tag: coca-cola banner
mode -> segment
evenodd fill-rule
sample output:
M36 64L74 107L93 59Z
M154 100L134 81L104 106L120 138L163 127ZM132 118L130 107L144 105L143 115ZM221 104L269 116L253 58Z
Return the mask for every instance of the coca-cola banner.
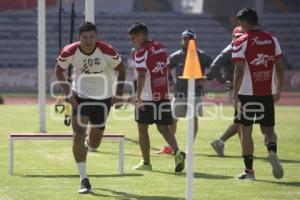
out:
M38 87L38 76L36 68L0 68L0 93L3 92L36 92ZM285 91L300 91L300 71L285 71L284 86ZM206 87L206 92L213 91L225 91L228 85L219 83L215 80L207 82ZM46 85L47 91L49 91L51 83L56 80L54 73L54 69L47 69L46 74ZM128 72L127 80L132 80L130 73Z

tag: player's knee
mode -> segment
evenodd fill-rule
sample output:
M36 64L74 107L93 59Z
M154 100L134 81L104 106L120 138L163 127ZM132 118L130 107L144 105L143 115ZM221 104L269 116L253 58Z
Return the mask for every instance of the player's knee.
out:
M77 146L80 145L84 144L85 140L85 135L83 134L74 133L73 138L73 145Z

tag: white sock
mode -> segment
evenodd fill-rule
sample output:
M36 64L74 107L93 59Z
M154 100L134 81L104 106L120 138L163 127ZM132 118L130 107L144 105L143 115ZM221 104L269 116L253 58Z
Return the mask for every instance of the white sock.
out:
M221 139L219 139L219 142L222 144L224 144L224 141Z
M80 177L80 181L81 181L86 178L87 178L86 167L86 162L79 162L81 163L77 163L77 167L79 172Z

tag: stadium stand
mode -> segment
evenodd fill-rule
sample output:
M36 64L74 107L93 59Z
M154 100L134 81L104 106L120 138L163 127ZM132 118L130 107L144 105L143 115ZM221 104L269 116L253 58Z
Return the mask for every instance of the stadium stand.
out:
M122 54L125 59L130 55L131 42L128 38L127 31L128 27L134 22L141 21L145 22L151 30L150 34L153 39L161 41L165 44L169 52L172 52L180 47L180 35L183 30L187 28L191 28L195 30L197 34L198 46L213 57L215 56L227 45L231 38L230 33L231 27L226 26L218 20L211 14L180 14L172 12L161 12L165 9L170 8L169 1L159 4L154 1L134 1L134 6L135 12L127 14L111 14L97 13L95 18L99 31L99 38L109 42ZM0 12L0 46L6 48L0 48L0 67L35 67L37 64L37 15L36 10L30 10L6 11ZM300 57L298 57L300 44L300 14L296 12L279 12L280 8L272 3L273 7L268 5L269 10L277 10L273 13L263 14L261 17L261 24L264 29L275 34L279 39L286 57L286 64L287 68L300 69ZM58 12L56 7L47 9L46 29L47 39L47 67L50 68L55 64L55 59L58 53ZM65 45L69 42L70 28L70 12L66 11L62 13L62 44ZM82 14L76 13L75 28L85 18ZM291 9L288 3L286 7Z
M214 56L227 44L230 39L230 34L227 30L220 26L216 20L210 14L192 15L178 15L171 13L136 13L128 15L109 15L97 14L95 19L99 30L99 37L104 40L109 41L120 53L126 57L130 54L131 42L128 37L127 32L128 27L134 22L139 21L145 22L149 27L151 31L151 37L156 40L163 41L169 52L176 50L180 45L180 35L183 30L187 28L192 28L197 32L199 47L207 51L210 55ZM37 34L36 13L32 11L22 12L11 12L1 13L0 26L0 45L7 47L0 50L0 54L1 66L14 67L32 67L36 66L37 41L36 40ZM47 39L47 67L53 67L58 51L58 24L57 13L47 13L47 25L46 29ZM63 45L67 44L69 39L70 21L68 14L64 14L62 31ZM78 16L75 21L76 26L84 20L83 16Z

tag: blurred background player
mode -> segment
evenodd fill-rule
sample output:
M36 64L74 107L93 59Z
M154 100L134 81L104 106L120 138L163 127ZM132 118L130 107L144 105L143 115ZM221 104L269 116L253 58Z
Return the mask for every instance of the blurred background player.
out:
M169 56L168 61L170 73L170 79L171 79L170 83L175 83L171 87L174 93L174 97L172 103L172 110L174 118L173 123L170 127L174 135L176 133L177 127L178 117L186 117L187 109L187 92L188 80L178 78L183 75L184 66L187 50L189 40L194 39L196 40L196 33L192 29L188 29L183 31L181 37L181 44L182 48L173 53ZM201 107L203 92L203 86L199 80L196 80L195 94L196 96L195 100L195 104L197 109L195 112L194 122L195 126L194 138L196 137L198 129L198 116L202 116L202 105ZM203 51L199 49L197 49L198 54L202 69L201 69L203 73L206 67L208 69L212 62L212 58ZM165 146L157 153L162 154L170 154L173 152L172 148L168 146Z
M268 159L271 164L274 178L283 178L284 172L277 156L277 136L274 130L275 122L274 102L280 99L284 75L282 53L278 40L269 33L260 30L258 26L258 17L256 11L250 8L244 8L237 13L237 18L245 34L236 40L233 45L233 50L232 58L235 63L234 79L233 84L233 97L235 111L236 109L234 122L240 124L241 132L242 155L244 159L245 171L239 175L238 179L254 179L253 160L254 146L252 137L253 123L259 123L261 131L264 136L264 141L268 151Z
M232 36L232 40L230 44L224 49L222 51L214 60L207 75L207 80L211 80L215 78L221 83L227 83L230 85L227 89L228 94L230 102L232 102L232 85L234 70L234 64L231 60L232 56L232 46L234 41L242 35L243 35L242 29L239 25L233 29ZM210 143L213 148L216 152L218 156L224 156L224 147L225 141L226 141L235 134L240 132L239 129L239 125L235 123L232 123L220 137L221 138L217 139Z
M119 98L123 93L123 84L118 84L116 93L116 97L113 97L113 87L115 80L115 76L114 71L118 71L118 81L124 82L125 78L125 69L122 63L120 55L115 51L111 45L102 41L97 41L97 30L95 25L90 22L85 22L79 25L79 41L71 44L64 47L59 56L55 68L56 78L61 82L61 86L68 97L68 100L73 109L72 113L73 143L73 153L78 169L80 177L81 185L79 192L80 194L92 192L92 188L86 172L87 147L96 149L100 144L111 105L121 102ZM68 68L71 63L74 68L72 88L66 83L66 77L64 71ZM87 138L86 136L88 123L91 128ZM116 108L121 107L118 104Z
M137 82L136 103L135 119L138 125L139 138L139 142L143 158L143 160L137 165L132 168L135 170L152 170L152 166L150 160L150 141L148 131L149 125L154 123L159 131L174 151L175 161L175 172L180 172L184 169L185 153L179 150L177 142L175 137L172 133L168 126L171 125L173 120L169 96L168 81L168 71L167 60L168 56L166 48L159 42L150 40L148 34L148 29L146 25L142 23L135 23L129 28L128 32L133 43L136 47L135 57L136 67L138 74Z
M132 87L131 90L132 88L131 93L133 96L136 92L137 86L137 77L136 64L134 58L135 50L134 46L132 49L131 47L131 52L130 56L127 60L127 64L128 72L132 78L133 89Z

